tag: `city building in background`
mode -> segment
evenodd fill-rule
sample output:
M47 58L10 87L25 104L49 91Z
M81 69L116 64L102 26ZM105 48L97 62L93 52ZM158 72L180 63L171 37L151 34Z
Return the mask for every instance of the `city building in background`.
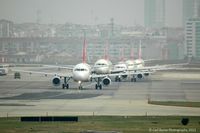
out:
M191 18L196 18L200 17L200 0L183 0L182 3L182 16L183 14L182 19L183 26L185 26L186 21Z
M200 18L190 18L192 19L188 19L187 23L186 21L185 30L185 53L187 57L192 58L196 58L194 59L198 58L199 60L200 56Z
M183 0L183 20L185 31L185 56L192 59L200 59L200 0L193 0L187 1L189 0Z
M137 59L138 57L138 50L140 43L142 46L142 59L148 59L166 60L183 59L182 49L184 46L183 40L184 36L182 29L162 27L150 28L145 27L138 25L132 26L128 26L118 25L114 20L112 17L108 22L109 23L94 25L84 25L72 23L67 22L63 24L52 24L30 23L15 23L8 20L0 20L2 27L6 27L1 32L10 36L0 36L0 63L33 63L56 64L69 64L67 63L75 64L81 61L84 30L86 35L87 49L87 55L88 63L93 63L97 60L105 56L106 47L108 47L108 53L109 59L113 61L113 63L120 61L121 57L121 51L123 48L124 52L123 58L126 60L131 58L131 51L134 51L134 58ZM159 1L157 4L161 4Z
M13 29L14 23L10 21L2 19L1 21L0 19L0 37L12 37L13 35Z
M195 0L194 3L194 18L200 18L200 0Z
M165 26L165 0L145 0L144 3L144 21L145 27L150 28L161 28Z

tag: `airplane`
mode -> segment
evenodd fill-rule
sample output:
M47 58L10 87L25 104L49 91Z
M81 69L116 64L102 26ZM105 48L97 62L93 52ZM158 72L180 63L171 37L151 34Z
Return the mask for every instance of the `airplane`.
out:
M135 59L134 61L134 52L133 54L134 50L132 48L131 51L131 59L130 59L125 62L128 66L128 70L131 71L135 69L136 68L140 68L144 67L145 63L144 65L144 60L142 59L142 55L141 42L140 42L138 54L138 59Z
M108 45L106 45L104 51L104 55L105 53L104 58L100 59L96 61L93 67L93 73L98 74L110 74L112 71L112 62L109 60L108 55Z
M127 73L123 75L118 75L115 77L115 81L118 82L119 82L123 79L127 79L129 77L131 78L131 82L144 79L150 75L152 73L153 73L158 70L165 70L176 69L176 66L185 65L189 64L188 63L178 64L171 64L159 66L152 66L146 67L145 64L145 60L142 59L142 54L141 45L141 41L139 46L138 53L138 59L134 60L133 55L134 57L133 50L132 48L131 51L131 59L128 60L124 62L120 62L114 66L114 71L123 72ZM148 61L147 59L146 61Z
M61 67L64 68L72 70L72 74L68 74L64 73L59 74L46 72L29 71L19 70L14 70L14 69L11 71L18 72L22 72L32 74L41 74L46 76L49 75L53 76L52 80L52 84L55 86L60 86L61 84L61 78L64 78L64 82L62 84L62 88L65 89L65 88L68 89L69 87L69 80L73 79L76 83L77 81L79 85L79 89L82 89L82 83L85 82L90 82L93 78L96 82L95 89L102 89L102 86L107 86L111 84L111 80L110 78L111 76L122 75L122 73L112 74L96 74L92 73L92 70L90 65L86 63L86 40L84 37L84 42L83 46L82 57L83 62L76 65L73 68L69 67L63 67L65 66ZM59 67L61 66L56 66Z
M120 62L118 62L118 63L114 65L114 70L112 71L119 72L124 72L128 70L128 65L124 60L124 48L122 49L120 49L120 54L121 58L120 56ZM119 75L115 77L115 81L117 82L118 80L120 83L121 79L122 78L127 78L127 75Z

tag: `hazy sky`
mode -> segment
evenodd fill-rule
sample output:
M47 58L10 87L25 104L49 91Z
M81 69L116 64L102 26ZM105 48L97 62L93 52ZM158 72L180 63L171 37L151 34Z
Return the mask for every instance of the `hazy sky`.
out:
M136 23L140 25L144 25L144 0L0 0L0 19L6 19L11 20L17 23L28 22L36 22L37 16L37 11L40 11L40 15L41 23L58 23L62 24L67 22L71 22L81 24L94 24L109 23L111 16L115 19L115 23L125 25L133 25ZM182 14L181 15L182 7L182 0L166 0L166 24L170 26L181 26Z

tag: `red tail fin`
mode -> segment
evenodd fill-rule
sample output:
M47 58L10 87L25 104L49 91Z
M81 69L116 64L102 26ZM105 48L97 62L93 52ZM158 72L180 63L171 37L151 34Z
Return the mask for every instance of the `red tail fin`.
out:
M132 47L131 51L131 55L129 56L131 56L131 60L134 60L134 49Z
M108 51L108 40L104 49L104 58L105 60L109 60Z
M84 41L82 55L82 59L83 63L86 63L86 40L84 36Z
M142 57L141 44L141 40L140 42L138 55L138 58L141 59Z
M121 48L120 51L120 55L121 57L120 56L120 61L124 61L124 48Z
M104 59L107 60L108 58L107 52L107 48L105 46L104 51Z

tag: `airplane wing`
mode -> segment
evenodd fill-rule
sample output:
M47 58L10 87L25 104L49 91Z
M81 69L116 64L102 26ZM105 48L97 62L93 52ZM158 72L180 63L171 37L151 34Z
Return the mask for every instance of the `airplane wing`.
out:
M91 78L95 79L96 78L112 77L120 76L127 75L135 75L139 74L146 73L146 71L126 71L124 72L117 73L105 74L93 74L92 73ZM153 71L149 72L147 73L153 73Z
M176 70L182 67L183 66L188 65L188 63L183 63L179 64L171 64L163 65L149 66L146 67L136 68L130 71L144 71L148 72L149 70L149 72L153 71L162 70Z
M147 62L156 61L160 61L160 59L148 59L146 60L142 60L146 63Z
M64 69L73 70L74 65L67 65L63 66L53 65L42 65L45 67L49 68L53 68Z
M72 77L72 74L68 73L63 73L49 72L42 72L36 71L22 70L12 69L11 71L15 72L19 72L31 74L37 74L47 76L48 75L53 76L66 77Z

